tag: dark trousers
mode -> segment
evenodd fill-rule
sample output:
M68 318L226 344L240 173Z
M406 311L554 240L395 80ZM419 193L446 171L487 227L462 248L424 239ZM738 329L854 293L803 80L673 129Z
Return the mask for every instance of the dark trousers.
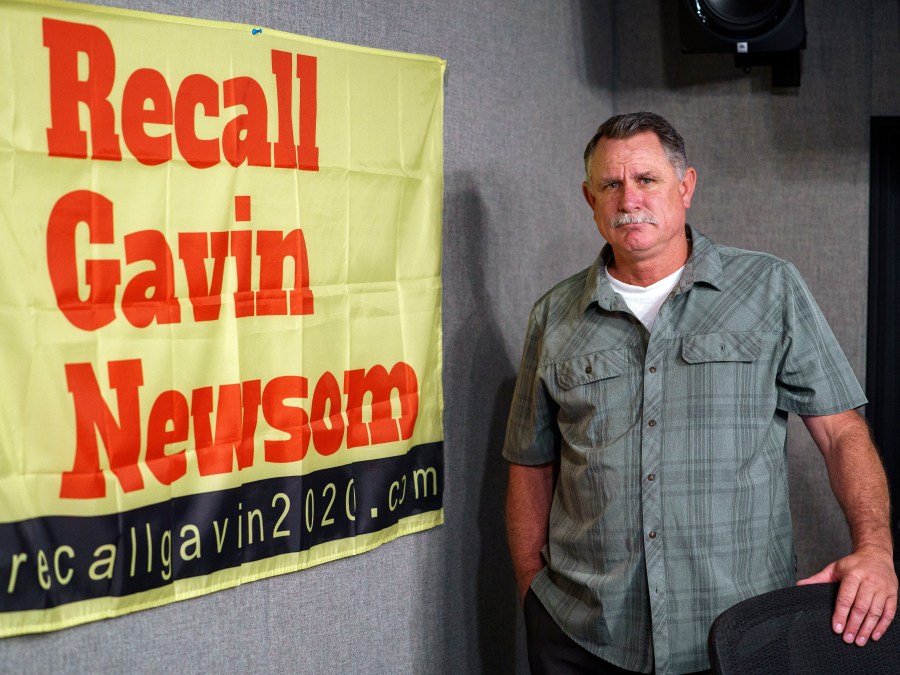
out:
M635 671L625 670L598 657L580 646L562 631L544 607L533 591L529 590L525 598L524 609L529 663L532 675L637 675Z

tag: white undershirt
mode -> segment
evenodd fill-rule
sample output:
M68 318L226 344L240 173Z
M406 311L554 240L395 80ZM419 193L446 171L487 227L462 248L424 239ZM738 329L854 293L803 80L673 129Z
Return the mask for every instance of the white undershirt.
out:
M684 265L672 274L646 287L636 286L624 283L614 278L606 268L606 276L614 291L621 295L629 309L646 327L650 332L661 307L672 290L677 284L684 270Z

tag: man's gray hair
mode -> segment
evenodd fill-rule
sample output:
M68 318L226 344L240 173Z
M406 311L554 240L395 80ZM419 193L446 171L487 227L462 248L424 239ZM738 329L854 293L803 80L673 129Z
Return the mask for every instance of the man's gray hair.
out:
M627 139L645 132L652 132L657 136L679 180L683 179L688 165L684 140L674 127L665 119L659 115L651 112L642 111L613 116L601 125L586 147L584 154L585 172L589 188L594 189L591 180L591 162L597 145L601 138L620 140Z

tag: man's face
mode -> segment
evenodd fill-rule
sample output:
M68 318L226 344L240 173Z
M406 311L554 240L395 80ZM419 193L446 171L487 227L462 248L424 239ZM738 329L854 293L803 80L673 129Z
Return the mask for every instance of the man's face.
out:
M591 186L584 182L583 193L594 213L594 219L602 236L612 245L617 261L624 263L665 257L684 249L685 210L689 207L696 179L694 168L688 168L683 179L679 180L656 135L651 132L645 132L627 139L617 140L603 138L597 143L591 164Z

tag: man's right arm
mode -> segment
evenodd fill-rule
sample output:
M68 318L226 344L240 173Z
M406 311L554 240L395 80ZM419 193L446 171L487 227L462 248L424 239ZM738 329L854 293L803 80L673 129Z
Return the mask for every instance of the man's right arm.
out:
M534 466L511 463L509 467L509 475L506 508L506 518L508 541L520 599L523 603L531 582L536 573L542 569L543 563L540 552L548 540L549 518L553 495L555 479L554 462Z

